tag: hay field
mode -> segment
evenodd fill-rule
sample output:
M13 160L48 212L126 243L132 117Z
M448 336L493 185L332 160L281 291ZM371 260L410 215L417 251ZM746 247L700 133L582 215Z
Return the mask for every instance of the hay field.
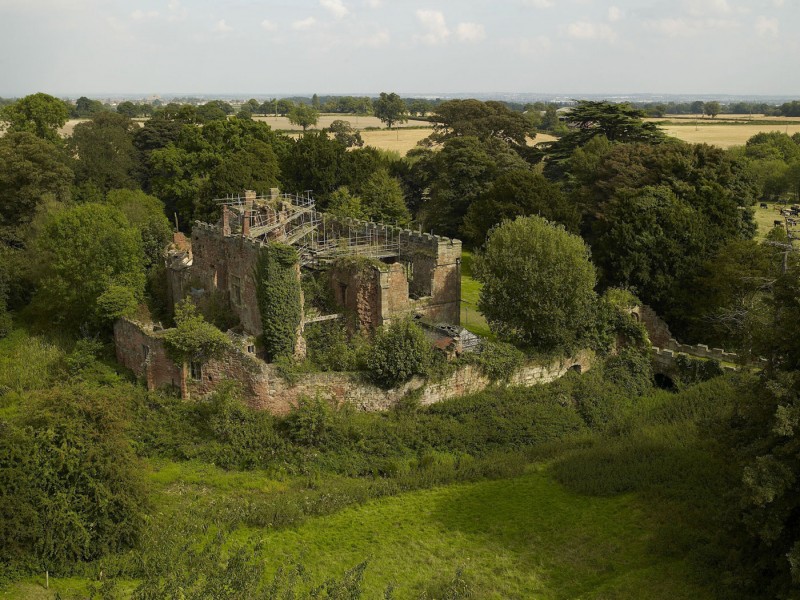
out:
M665 132L669 135L690 143L705 143L725 148L745 144L748 139L757 133L777 131L791 135L800 132L800 120L788 121L786 125L779 125L766 123L762 124L755 122L751 124L707 124L700 121L697 125L690 123L677 125L673 124L662 126Z
M385 126L377 117L371 116L344 114L333 113L328 115L324 113L319 115L319 121L314 129L321 129L329 127L333 121L338 120L348 121L354 129L363 129L369 127L383 128ZM268 123L273 129L282 130L302 130L302 127L293 124L289 122L288 117L278 116L254 116L253 120ZM410 120L412 121L395 125L396 128L417 127L424 124L426 122Z

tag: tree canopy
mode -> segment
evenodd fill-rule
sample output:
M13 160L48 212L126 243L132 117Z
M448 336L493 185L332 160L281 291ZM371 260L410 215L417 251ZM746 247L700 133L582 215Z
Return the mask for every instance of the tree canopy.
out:
M407 112L407 108L402 98L397 94L393 92L391 93L381 92L379 98L373 102L373 107L374 115L387 125L390 130L394 124L408 121Z
M27 132L32 133L38 137L51 141L59 141L58 129L64 126L69 115L68 107L63 101L44 93L37 93L25 97L14 103L0 109L0 126L4 120L9 132Z
M592 325L595 318L596 295L594 289L596 278L595 269L589 258L589 249L580 237L572 234L538 216L529 216L503 222L490 233L484 249L475 257L475 275L483 284L480 294L479 307L493 331L505 339L545 352L573 349Z
M500 139L513 146L526 146L528 137L535 138L535 130L532 123L524 114L509 109L504 102L469 100L450 100L437 105L429 119L433 124L434 132L430 137L430 141L441 142L451 137L470 136L483 140L493 137Z
M291 123L302 127L303 131L306 131L308 127L314 126L317 124L319 117L319 113L317 109L312 106L305 104L297 104L291 108L288 114L288 118Z

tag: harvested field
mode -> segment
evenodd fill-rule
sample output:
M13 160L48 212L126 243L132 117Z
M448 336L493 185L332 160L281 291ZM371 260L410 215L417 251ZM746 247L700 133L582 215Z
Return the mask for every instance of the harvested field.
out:
M318 123L316 129L328 128L332 122L336 120L341 120L348 121L355 129L362 129L370 127L381 128L386 127L377 117L371 116L344 114L337 114L320 114ZM282 130L302 130L302 127L290 123L287 117L261 116L254 116L253 120L265 122L270 125L273 129ZM394 126L398 128L417 127L426 125L426 122L411 120Z
M682 125L671 124L662 126L666 133L677 138L690 143L705 143L718 146L722 148L727 148L738 145L744 145L749 138L761 132L777 131L791 135L800 132L800 121L787 121L787 125L778 125L766 123L762 124L755 122L751 124L710 124L699 122L696 126L693 122Z

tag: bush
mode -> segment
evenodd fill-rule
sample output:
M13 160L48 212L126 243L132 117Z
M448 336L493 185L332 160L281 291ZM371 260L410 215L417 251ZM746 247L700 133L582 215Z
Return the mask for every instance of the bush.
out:
M301 395L296 406L286 419L285 423L288 429L290 436L294 442L307 446L320 447L324 445L328 439L331 427L332 418L330 406L323 399L316 397L312 399Z
M511 344L486 340L483 343L482 351L478 356L477 363L483 374L487 376L492 382L501 381L508 381L515 371L523 366L525 359L525 354Z
M433 352L431 345L421 328L417 325L410 321L398 321L393 323L387 328L380 329L375 335L374 346L367 360L367 367L375 381L380 385L387 387L393 387L408 380L414 375L422 375L426 374L432 362Z

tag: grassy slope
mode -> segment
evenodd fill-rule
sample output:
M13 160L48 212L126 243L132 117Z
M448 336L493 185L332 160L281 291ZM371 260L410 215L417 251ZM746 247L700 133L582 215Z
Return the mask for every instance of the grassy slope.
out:
M296 529L281 531L266 535L266 547L277 549L266 557L278 562L286 555L301 558L316 580L339 573L368 558L369 562L365 578L366 598L378 597L388 584L394 583L397 598L415 598L430 588L430 582L445 582L461 567L477 598L638 598L646 588L650 598L711 598L708 592L687 582L682 562L663 558L651 549L652 535L638 501L630 495L609 498L583 496L566 491L542 468L519 478L445 487L382 500L328 517L315 519Z
M490 330L487 322L477 309L477 305L481 288L481 284L472 277L472 253L465 250L462 254L461 275L461 296L462 300L461 311L461 324L469 330L478 335L489 337L493 337Z

